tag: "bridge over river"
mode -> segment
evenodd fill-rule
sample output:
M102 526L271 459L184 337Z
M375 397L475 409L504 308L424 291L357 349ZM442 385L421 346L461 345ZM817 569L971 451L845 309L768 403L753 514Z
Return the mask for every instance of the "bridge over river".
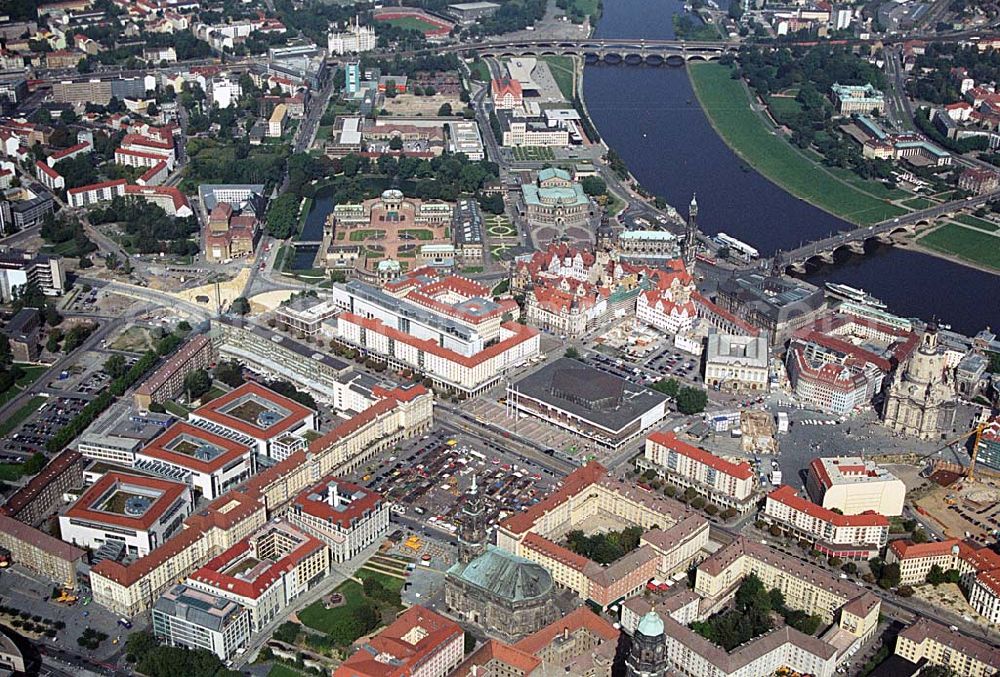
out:
M945 203L903 215L874 224L840 232L812 242L806 243L795 249L776 253L776 266L801 273L805 271L806 263L811 260L818 260L828 264L834 262L835 251L845 248L856 254L863 254L865 241L874 239L884 242L890 242L896 237L913 234L920 228L929 226L939 219L952 217L959 213L975 210L993 200L1000 198L1000 190Z

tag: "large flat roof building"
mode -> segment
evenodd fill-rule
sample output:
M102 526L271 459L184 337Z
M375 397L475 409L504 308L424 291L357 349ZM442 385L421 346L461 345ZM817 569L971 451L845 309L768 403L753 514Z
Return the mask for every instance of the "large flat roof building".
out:
M194 650L205 649L224 661L231 659L240 648L244 648L250 639L250 613L235 602L184 585L178 584L163 594L154 604L152 612L152 627L154 635L163 642L172 646L179 646Z
M251 381L240 386L191 412L189 419L198 426L221 435L236 434L253 440L259 453L281 460L293 452L305 448L307 442L301 435L316 428L316 412L259 384Z
M766 339L758 336L742 336L713 333L708 336L707 348L705 355L705 385L716 389L731 392L767 392L769 383L769 353Z
M85 492L59 519L62 539L73 544L97 549L106 544L122 545L125 554L135 557L145 556L163 544L181 525L182 521L192 512L193 504L190 488L185 484L150 477L113 472L109 472Z
M666 412L666 397L660 393L591 367L579 361L567 358L559 358L507 387L508 406L516 412L524 412L586 437L599 446L616 450L662 419Z

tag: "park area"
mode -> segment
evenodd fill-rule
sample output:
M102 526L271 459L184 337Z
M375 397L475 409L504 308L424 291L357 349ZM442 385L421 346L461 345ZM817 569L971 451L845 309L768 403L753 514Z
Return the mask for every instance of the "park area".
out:
M953 223L948 223L917 239L917 243L930 249L955 256L1000 271L1000 237L993 233L987 233L982 230Z
M296 615L305 626L329 636L335 648L348 648L354 641L393 619L403 608L400 595L405 579L406 568L409 563L402 558L390 555L376 555L355 574L362 583L349 579L335 589L333 594L308 606Z
M743 81L731 78L731 68L718 64L689 64L689 74L698 99L715 130L742 159L767 178L802 199L854 223L871 224L906 213L904 209L895 206L836 178L822 167L799 152L786 141L772 132L752 108Z

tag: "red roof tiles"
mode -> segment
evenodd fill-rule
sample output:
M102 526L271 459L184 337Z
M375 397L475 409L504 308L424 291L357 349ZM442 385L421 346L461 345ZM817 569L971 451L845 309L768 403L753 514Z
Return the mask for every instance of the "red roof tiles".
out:
M753 471L747 462L733 463L718 457L705 450L696 447L678 439L675 433L671 432L666 433L657 431L650 434L647 439L657 444L676 451L685 456L725 474L743 480L753 478Z

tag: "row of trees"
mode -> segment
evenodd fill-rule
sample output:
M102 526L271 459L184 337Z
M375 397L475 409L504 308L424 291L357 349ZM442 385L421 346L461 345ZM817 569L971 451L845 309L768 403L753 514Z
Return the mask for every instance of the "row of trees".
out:
M705 410L708 400L707 392L703 389L692 386L683 386L675 378L667 378L652 384L651 388L660 392L675 400L679 412L689 415L700 413Z
M174 677L179 674L188 677L241 677L241 672L227 669L223 663L211 652L203 649L193 650L180 647L161 646L150 632L140 632L129 635L126 645L126 659L135 666L135 671L149 677Z
M103 391L83 408L79 414L47 441L46 450L51 453L56 453L60 451L79 435L119 397L124 394L126 390L136 383L156 364L158 357L154 351L147 351L125 374L113 381L107 389Z

